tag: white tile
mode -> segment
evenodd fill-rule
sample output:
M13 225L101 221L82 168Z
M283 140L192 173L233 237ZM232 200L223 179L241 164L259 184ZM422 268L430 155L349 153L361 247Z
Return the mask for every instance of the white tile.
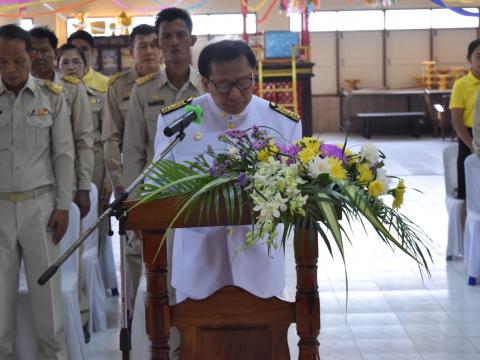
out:
M400 325L400 322L397 316L393 313L348 313L346 318L348 323L350 326L361 325Z
M444 311L438 311L434 312L399 312L395 314L403 325L414 325L412 324L423 325L421 324L428 325L439 324L452 325L455 323L448 314Z
M399 325L370 325L368 326L362 325L358 326L350 326L350 329L353 335L356 340L363 339L388 339L409 338L403 327Z
M422 358L419 354L415 354L409 353L411 354L363 354L362 356L363 360L422 360Z
M441 337L461 337L464 335L460 329L455 325L446 325L442 324L428 325L420 325L417 324L413 325L405 325L404 327L406 331L411 338L425 338L438 336Z
M437 353L435 354L421 353L423 360L476 360L480 359L480 354L478 353L459 353L443 354L439 354Z
M468 338L462 337L454 338L442 337L434 336L436 337L426 338L422 337L416 338L412 338L415 345L420 353L473 353L477 352L477 351Z
M369 354L380 354L411 353L416 354L417 350L413 342L409 339L366 339L362 340L356 340L357 344L362 354L362 355Z

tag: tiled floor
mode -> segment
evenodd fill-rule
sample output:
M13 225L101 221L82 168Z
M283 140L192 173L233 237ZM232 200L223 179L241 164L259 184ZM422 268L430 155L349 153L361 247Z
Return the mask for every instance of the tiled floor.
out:
M405 178L407 185L420 191L407 191L404 209L405 214L415 221L432 239L432 254L435 262L431 265L431 277L422 278L412 261L399 253L395 254L370 233L366 235L361 227L355 226L352 230L352 245L346 247L346 264L348 275L348 302L346 288L344 266L338 253L332 261L325 246L321 243L318 274L321 304L321 320L320 351L322 360L480 360L480 287L470 287L466 285L465 265L460 261L445 263L447 217L444 202L442 151L450 142L429 138L420 139L375 137L372 141L387 155L387 171L391 174ZM94 335L88 347L89 359L95 360L121 358L118 349L118 305L112 300L110 321L112 329ZM291 250L287 255L287 291L289 296L293 296L295 287L295 277ZM293 360L297 357L296 334L293 325L288 337ZM343 134L324 134L326 141L343 142ZM348 140L351 147L365 142L363 138L353 137Z

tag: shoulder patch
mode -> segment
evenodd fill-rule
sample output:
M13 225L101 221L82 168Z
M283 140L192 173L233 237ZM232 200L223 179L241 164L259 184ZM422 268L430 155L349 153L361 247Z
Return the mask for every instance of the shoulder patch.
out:
M141 86L150 81L156 78L158 73L152 73L147 75L146 75L137 79L135 82L137 86Z
M72 76L67 75L63 75L61 79L67 82L75 85L79 85L81 81L81 80L78 79Z
M62 85L57 84L53 82L50 80L45 80L44 84L50 91L56 95L59 95L62 91L63 88Z
M279 113L292 120L296 122L299 122L300 120L300 116L294 112L282 106L281 106L274 102L270 102L270 108Z
M184 107L192 102L194 98L192 97L190 97L182 101L177 102L161 109L161 114L164 115L168 114L181 108Z
M113 84L115 81L119 79L122 74L123 73L119 72L115 74L110 77L109 81L109 85Z

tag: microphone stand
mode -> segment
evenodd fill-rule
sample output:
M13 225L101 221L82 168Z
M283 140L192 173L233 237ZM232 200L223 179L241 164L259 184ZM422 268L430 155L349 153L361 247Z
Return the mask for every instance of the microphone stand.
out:
M122 192L118 198L108 205L106 209L98 218L80 237L70 248L66 250L64 254L41 275L37 282L39 285L43 285L57 272L60 267L94 231L104 219L110 216L115 216L119 222L119 226L121 262L121 285L122 327L120 333L120 348L123 360L129 360L129 355L131 348L130 336L128 328L128 321L126 295L125 248L126 240L125 222L127 218L127 212L123 203L134 189L147 177L154 168L154 163L165 158L179 142L186 138L183 127L178 133L175 138L148 166L129 186L126 190Z

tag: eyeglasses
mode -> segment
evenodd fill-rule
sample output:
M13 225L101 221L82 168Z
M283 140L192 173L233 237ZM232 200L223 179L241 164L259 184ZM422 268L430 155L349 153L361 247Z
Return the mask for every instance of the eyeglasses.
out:
M234 87L236 87L239 91L249 89L252 85L254 77L254 76L253 72L248 78L244 78L239 80L234 83L224 82L215 83L209 79L207 79L215 88L218 93L225 94L229 93L232 89Z

